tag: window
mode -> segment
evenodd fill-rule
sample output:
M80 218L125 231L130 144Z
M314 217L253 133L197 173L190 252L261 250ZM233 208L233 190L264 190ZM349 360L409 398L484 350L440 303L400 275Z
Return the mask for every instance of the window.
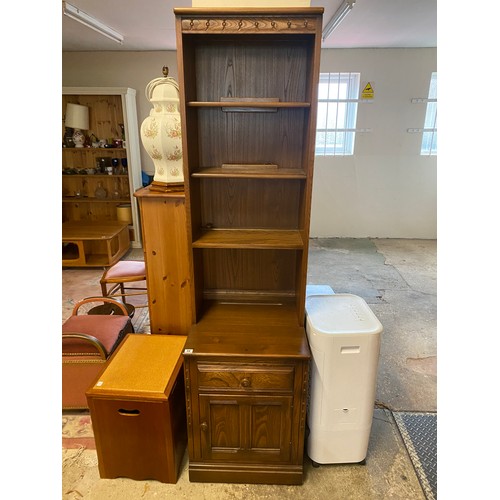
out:
M429 89L428 99L421 147L421 155L437 155L437 73L433 71L431 78Z
M321 73L319 83L317 129L315 155L352 155L354 150L355 131L359 89L360 73Z

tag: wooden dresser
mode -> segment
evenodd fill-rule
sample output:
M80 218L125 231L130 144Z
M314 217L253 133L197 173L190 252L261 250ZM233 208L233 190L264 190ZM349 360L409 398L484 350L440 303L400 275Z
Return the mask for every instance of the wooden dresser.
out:
M190 481L297 484L303 483L304 438L310 355L304 327L307 263L322 20L323 8L280 9L178 9L174 9L176 17L178 68L180 86L185 190L190 266L192 274L192 322L184 352Z

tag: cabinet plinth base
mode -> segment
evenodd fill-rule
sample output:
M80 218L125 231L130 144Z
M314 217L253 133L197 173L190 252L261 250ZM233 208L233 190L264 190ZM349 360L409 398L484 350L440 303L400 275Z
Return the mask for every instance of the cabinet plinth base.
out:
M165 193L166 192L177 192L184 191L184 185L183 183L179 184L175 184L167 183L156 181L153 180L150 186L150 190L152 191Z
M198 463L190 461L189 468L189 480L193 482L234 483L263 484L303 485L303 466L275 466L267 464L252 465L234 464L236 465Z

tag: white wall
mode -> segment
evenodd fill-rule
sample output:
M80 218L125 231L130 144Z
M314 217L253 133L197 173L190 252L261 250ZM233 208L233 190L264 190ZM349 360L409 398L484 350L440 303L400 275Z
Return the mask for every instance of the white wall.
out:
M372 103L358 105L358 128L372 128L372 133L357 134L354 156L338 157L316 157L312 202L311 237L346 237L437 238L437 190L436 157L420 156L421 134L407 134L407 128L422 128L425 114L425 104L411 104L411 97L427 97L430 74L436 70L436 49L333 49L322 51L321 71L352 71L361 73L361 87L370 81L376 94ZM62 86L124 86L137 89L137 109L139 126L148 115L151 107L144 94L145 87L150 80L161 76L161 68L168 65L172 77L178 80L175 51L159 52L82 52L62 53ZM152 174L154 170L153 162L141 146L142 170Z
M358 104L357 128L372 129L372 133L357 133L353 156L316 157L313 190L311 224L311 235L321 237L437 238L437 165L436 156L420 156L421 134L408 133L407 128L423 128L426 104L411 104L411 97L427 97L431 73L436 70L436 49L331 49L322 51L321 72L361 72L361 90L369 81L374 89L374 102Z

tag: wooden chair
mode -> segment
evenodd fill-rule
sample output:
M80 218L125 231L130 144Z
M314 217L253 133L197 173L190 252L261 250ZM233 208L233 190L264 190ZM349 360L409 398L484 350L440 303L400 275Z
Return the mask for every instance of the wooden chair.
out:
M134 286L127 286L127 284L137 282L146 281L146 269L144 261L122 260L105 270L100 280L101 288L103 297L107 297L118 298L124 303L128 310L131 317L133 316L134 308L144 307L148 306L147 301L143 304L133 306L126 301L126 297L141 295L147 295L147 286L142 287Z
M123 304L111 298L103 297L91 297L82 300L75 305L71 315L62 326L62 410L88 408L85 392L106 366L109 358L116 349L126 334L135 332L126 308ZM106 315L86 314L88 308L94 306L99 302L113 307L112 314Z

